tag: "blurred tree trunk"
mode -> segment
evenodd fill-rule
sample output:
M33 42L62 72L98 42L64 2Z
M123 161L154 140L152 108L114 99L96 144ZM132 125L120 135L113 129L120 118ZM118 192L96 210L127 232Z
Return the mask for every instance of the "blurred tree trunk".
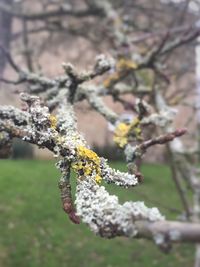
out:
M196 104L198 109L197 112L197 131L198 149L198 160L200 163L200 44L197 44L196 49L196 80L197 86L196 84L197 92L197 102ZM197 244L196 247L195 259L195 263L194 267L200 267L200 244ZM197 209L196 221L199 222L200 220L200 212L199 208L200 202L198 198L197 204L198 208ZM198 43L200 43L200 37L198 37Z
M196 84L197 96L197 100L196 104L198 109L197 112L197 132L198 148L198 159L200 163L200 44L197 44L196 49ZM200 36L198 39L199 43L200 41Z
M12 32L12 15L11 15L8 13L1 11L0 12L0 43L4 48L9 49L10 45L11 36ZM1 77L3 73L6 65L6 59L0 50L0 75ZM3 3L10 6L13 4L13 0L0 0L0 3Z

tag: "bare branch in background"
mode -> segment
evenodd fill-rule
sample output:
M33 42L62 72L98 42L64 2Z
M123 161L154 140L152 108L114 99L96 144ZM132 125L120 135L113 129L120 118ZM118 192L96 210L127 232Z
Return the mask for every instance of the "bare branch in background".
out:
M172 83L172 75L176 76L173 81L178 81L194 67L194 62L185 62L186 66L182 67L176 54L186 46L186 55L191 49L200 34L200 28L196 25L197 19L189 9L190 1L186 1L180 10L178 5L160 2L155 6L150 0L142 4L132 1L104 1L86 0L79 6L71 0L71 4L61 1L38 3L38 10L30 11L29 5L0 2L0 13L19 23L19 27L10 40L11 50L1 41L0 48L3 59L15 73L15 78L1 71L0 82L17 86L17 90L25 91L20 95L24 105L23 110L8 106L0 106L0 147L9 151L14 137L41 148L46 148L59 159L56 165L62 174L58 183L63 208L71 221L77 224L81 221L85 222L94 233L106 238L121 236L150 239L166 253L171 247L172 243L185 242L200 243L200 184L199 175L188 159L188 150L180 139L187 131L181 127L174 131L175 107L190 94L180 87L168 93L169 87ZM169 154L172 177L183 208L186 222L168 221L156 207L149 208L142 202L134 202L130 201L120 204L117 196L108 193L102 183L103 181L127 188L137 186L146 179L140 170L139 166L148 149L159 145L166 146ZM121 172L110 167L105 159L92 150L78 130L75 109L76 102L81 104L86 100L89 108L104 118L112 130L114 144L124 153L128 172ZM67 53L72 53L67 45L69 34L77 46L75 37L83 37L98 50L105 52L110 56L99 55L91 61L91 69L80 71L72 63L63 63L63 74L49 77L36 70L36 54L41 54L44 49L59 47L62 40ZM129 117L120 114L110 107L104 98L108 96L130 112ZM15 49L21 40L23 44L23 55L28 71L15 59ZM77 184L74 204L70 182L71 171L75 171ZM193 193L193 203L187 194L189 190Z

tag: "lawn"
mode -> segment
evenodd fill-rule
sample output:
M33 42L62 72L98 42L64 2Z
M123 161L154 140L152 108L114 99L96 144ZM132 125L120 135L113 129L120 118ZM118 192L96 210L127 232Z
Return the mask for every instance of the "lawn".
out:
M96 267L128 267L132 266L136 267L141 266L173 267L186 266L193 266L194 248L192 245L175 245L170 254L166 255L161 252L153 243L145 240L134 240L119 237L111 240L107 240L96 236L88 230L87 226L83 224L77 225L72 224L62 210L57 185L59 177L59 173L54 166L54 162L50 161L22 161L0 160L0 267ZM145 203L149 206L153 206L157 205L161 206L160 210L170 219L176 218L178 214L175 210L182 210L179 199L175 192L174 185L170 178L170 172L165 166L157 165L145 165L143 168L143 173L145 177L144 183L138 187L133 189L125 189L112 186L107 187L110 192L119 196L120 201L131 200L141 200L145 199ZM121 170L125 170L125 165L118 163L112 163L113 166ZM168 207L172 208L172 211L168 211ZM73 187L75 187L75 178L74 180Z

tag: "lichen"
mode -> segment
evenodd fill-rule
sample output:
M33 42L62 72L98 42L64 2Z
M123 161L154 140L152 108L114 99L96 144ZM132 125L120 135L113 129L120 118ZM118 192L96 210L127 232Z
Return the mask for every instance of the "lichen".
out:
M135 62L132 60L124 58L120 58L118 62L117 61L117 66L116 66L118 70L124 71L125 70L133 70L137 68L137 66L136 62Z
M117 125L114 132L114 136L113 139L116 144L121 148L124 148L128 143L130 135L134 136L136 140L140 140L141 138L141 134L140 121L137 117L133 119L131 123L126 122L122 122L118 124Z
M163 220L164 218L160 213L157 208L147 208L143 202L125 202L123 205L119 204L118 197L113 195L109 195L104 186L100 186L93 181L92 182L89 178L78 182L76 196L76 201L77 215L89 226L92 231L101 236L109 238L114 237L118 235L123 235L133 237L137 234L137 228L134 223L135 221L144 219L142 220L154 221Z
M57 120L56 116L50 115L49 118L50 123L50 127L53 129L56 129L57 124Z
M137 63L132 60L124 58L120 58L116 64L116 66L115 70L109 77L105 79L103 83L104 87L108 88L110 87L119 80L121 79L126 71L135 70L137 67Z
M101 183L102 179L101 174L100 163L100 159L97 154L93 151L83 146L77 146L76 151L77 151L77 155L76 159L73 163L72 166L73 170L77 173L79 177L83 177L83 178L88 176L92 179L94 179L97 183Z

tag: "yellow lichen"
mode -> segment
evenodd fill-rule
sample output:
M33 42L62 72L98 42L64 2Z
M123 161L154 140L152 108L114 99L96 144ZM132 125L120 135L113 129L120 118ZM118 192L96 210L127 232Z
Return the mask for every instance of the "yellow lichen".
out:
M129 136L132 134L135 136L136 140L140 140L141 138L141 129L139 125L140 124L140 120L138 118L134 118L132 122L130 123L125 123L123 122L118 124L115 130L113 139L116 144L120 147L123 148L127 145Z
M103 178L99 175L96 175L95 180L97 183L101 183L102 179Z
M132 70L137 68L137 64L133 61L129 59L121 58L117 63L117 69L120 70L126 70L131 69L129 70L133 69Z
M100 159L97 154L93 151L85 147L80 145L81 146L77 146L76 151L77 149L77 159L72 165L73 170L81 177L88 176L94 177L94 178L97 183L101 183L102 180L100 166Z
M56 129L57 124L57 120L56 116L52 115L50 115L49 118L50 123L50 127L53 129Z
M108 88L109 87L116 82L121 78L120 74L117 72L115 73L114 73L111 75L106 79L105 79L103 83L104 87Z
M108 88L112 86L113 84L119 80L124 76L124 72L131 70L135 70L138 66L135 62L129 59L124 58L120 58L116 65L116 72L110 75L103 83L104 87Z
M128 140L128 133L130 129L130 125L129 125L125 123L119 123L116 128L114 133L114 137L113 139L116 144L120 147L122 148L127 144Z

